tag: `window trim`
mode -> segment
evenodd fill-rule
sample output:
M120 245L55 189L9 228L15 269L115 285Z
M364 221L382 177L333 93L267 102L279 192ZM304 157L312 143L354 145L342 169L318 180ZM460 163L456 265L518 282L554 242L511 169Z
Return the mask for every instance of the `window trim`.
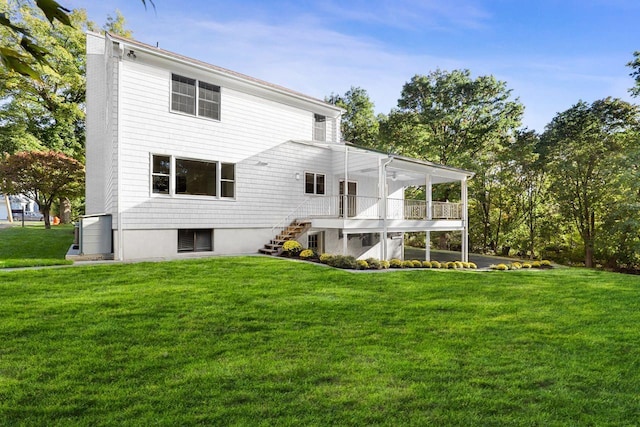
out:
M158 153L150 153L149 166L150 164L149 175L149 191L150 197L171 198L184 198L206 200L235 201L237 197L237 163L228 162L224 162L217 160L211 160L166 154ZM215 187L216 195L186 194L177 194L176 181L177 177L176 170L176 159L206 163L212 163L216 164L216 178ZM169 157L170 161L169 182L169 193L158 193L154 192L153 183L154 174L153 169L154 157ZM224 182L233 182L233 196L222 196L222 165L233 165L233 180L225 179Z
M327 188L326 187L327 181L325 173L305 171L304 174L304 193L307 195L312 195L325 196ZM313 192L307 192L307 175L313 175ZM321 193L318 192L318 179L319 175L323 177L323 192Z
M192 117L200 118L213 121L220 122L222 115L222 87L218 85L209 82L194 78L185 76L177 73L171 72L171 75L169 89L170 94L169 103L169 111L172 113ZM190 80L194 82L194 91L193 102L194 112L193 114L188 112L177 110L173 108L173 100L174 92L173 87L174 77ZM217 102L203 99L200 96L201 83L205 85L214 87L213 91L218 93L218 97ZM200 104L201 100L204 102L217 104L217 117L211 117L200 114Z

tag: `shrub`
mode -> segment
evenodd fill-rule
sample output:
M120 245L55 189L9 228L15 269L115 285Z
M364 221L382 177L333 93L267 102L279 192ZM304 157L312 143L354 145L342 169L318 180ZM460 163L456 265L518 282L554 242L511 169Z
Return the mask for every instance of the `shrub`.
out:
M456 268L459 269L465 268L464 267L464 265L459 261L455 261L454 263Z
M369 265L366 260L357 260L356 263L357 269L362 270L364 270L369 269Z
M467 263L469 264L469 268L472 269L477 269L477 265L475 263L471 262Z
M357 264L356 259L352 256L336 255L329 260L328 265L336 268L347 269L357 269Z
M502 263L501 263L497 265L493 265L489 268L496 270L503 271L505 271L509 269L507 265Z
M542 260L541 262L540 260L541 267L551 267L551 262L548 260Z
M381 268L384 269L389 269L390 267L390 262L386 260L381 260L380 263Z
M541 266L541 265L540 261L535 261L532 263L532 267L535 268L540 268Z
M412 267L415 268L422 268L423 266L421 261L417 260L412 260Z
M522 264L522 268L527 269L529 269L533 266L529 263L526 262Z
M289 256L295 256L299 254L302 250L302 247L300 243L294 240L289 240L284 243L284 244L282 248L284 253Z
M438 269L442 267L440 262L438 261L431 261L431 264L432 268Z
M319 258L320 262L325 264L329 264L330 260L334 257L333 255L326 253L322 253Z
M470 266L468 262L461 262L462 268L466 269L470 268Z
M402 261L401 268L412 268L414 267L413 262L409 260L404 260L406 261Z
M371 269L380 269L381 267L381 263L378 259L374 258L369 258L365 260L368 264L368 268Z
M314 257L315 254L314 254L313 250L309 249L305 249L300 252L299 257L303 259L306 259Z
M390 268L402 268L402 261L394 258L389 261L390 265Z
M446 264L446 268L449 269L456 269L458 268L456 262L447 262Z
M432 268L432 263L429 261L423 261L422 263L422 267L425 268Z

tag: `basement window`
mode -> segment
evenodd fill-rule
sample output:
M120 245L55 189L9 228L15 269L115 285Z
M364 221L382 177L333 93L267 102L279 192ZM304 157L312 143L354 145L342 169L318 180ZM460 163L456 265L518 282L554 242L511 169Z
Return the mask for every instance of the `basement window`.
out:
M213 251L213 229L178 229L178 253L187 252L196 252Z

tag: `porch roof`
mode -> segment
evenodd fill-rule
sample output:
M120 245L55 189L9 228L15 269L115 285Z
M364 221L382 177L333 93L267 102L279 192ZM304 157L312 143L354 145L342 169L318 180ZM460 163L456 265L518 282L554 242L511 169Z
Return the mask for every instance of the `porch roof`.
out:
M344 153L348 149L348 172L360 175L378 176L379 168L379 161L385 162L388 174L392 179L403 182L407 185L424 185L424 176L431 175L433 184L460 181L464 179L471 179L476 173L466 170L442 165L432 162L380 151L374 149L357 146L348 142L335 143L325 142L293 140L294 143L324 148L337 153ZM341 165L337 165L334 172L339 174L344 168L344 161ZM376 159L373 165L371 159Z

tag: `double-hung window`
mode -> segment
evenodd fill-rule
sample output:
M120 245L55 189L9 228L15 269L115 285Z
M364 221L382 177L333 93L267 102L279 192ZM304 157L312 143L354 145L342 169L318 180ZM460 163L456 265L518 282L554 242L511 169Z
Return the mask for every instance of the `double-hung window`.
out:
M308 194L325 195L325 174L311 173L307 172L305 175L305 193Z
M218 120L220 119L220 87L215 85L175 74L172 74L171 103L171 110L191 115Z
M326 117L318 114L314 114L314 123L313 136L313 140L318 141L326 141Z
M152 155L151 185L153 194L207 196L221 198L235 198L235 164L212 161L179 158L163 155Z

